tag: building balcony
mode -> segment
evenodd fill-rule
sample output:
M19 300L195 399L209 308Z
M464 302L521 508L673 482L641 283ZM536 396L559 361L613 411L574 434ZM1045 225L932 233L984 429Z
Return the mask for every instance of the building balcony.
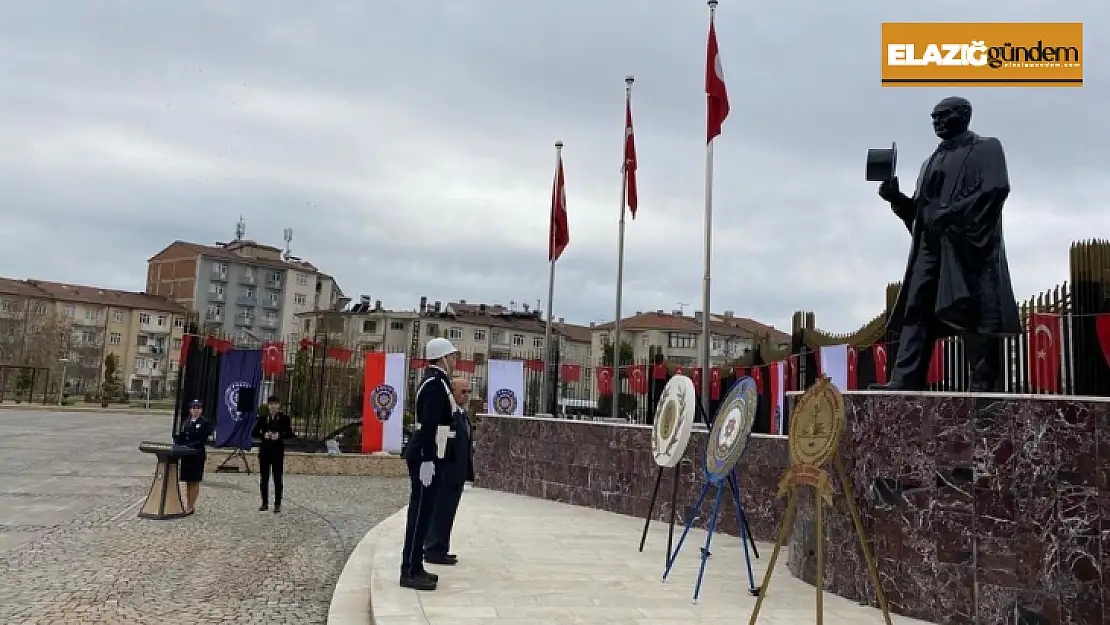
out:
M165 334L169 333L172 327L168 321L166 324L160 326L153 322L144 324L140 323L140 331L144 333Z
M258 302L256 298L252 297L244 296L240 296L236 298L236 304L240 306L253 307L257 306Z
M213 268L210 274L210 280L217 282L227 282L228 278L226 269L221 270L217 268Z
M280 322L276 319L262 319L260 322L260 327L266 329L276 329Z
M281 308L280 302L275 302L267 298L262 300L261 306L268 309L277 310Z
M283 287L282 280L267 280L265 283L265 288L273 290L277 290L280 291Z
M249 328L254 326L255 320L254 316L249 316L237 315L235 319L234 325L238 327L242 327Z
M209 291L207 297L208 301L221 302L225 301L225 294L222 292L213 292Z
M237 281L241 284L250 285L257 285L257 278L252 274L242 274Z
M219 323L223 321L223 314L214 313L210 313L206 313L205 318L206 322Z

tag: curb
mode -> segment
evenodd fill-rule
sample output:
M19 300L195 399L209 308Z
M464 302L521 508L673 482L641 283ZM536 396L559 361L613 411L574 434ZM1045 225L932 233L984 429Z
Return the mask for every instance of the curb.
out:
M0 411L9 410L18 410L26 412L50 412L83 413L101 415L123 414L134 415L172 415L174 410L154 408L149 409L141 408L110 408L75 406L65 406L34 404L13 404L5 403L0 405Z
M405 514L407 510L406 506L376 525L367 532L348 558L336 583L328 613L327 625L372 625L376 622L373 617L371 601L371 590L374 574L374 555L385 524L398 515Z

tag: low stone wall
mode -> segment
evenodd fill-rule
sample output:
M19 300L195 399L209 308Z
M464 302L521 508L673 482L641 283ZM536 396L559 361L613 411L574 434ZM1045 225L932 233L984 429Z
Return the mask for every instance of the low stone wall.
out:
M407 476L407 469L404 460L399 455L387 454L344 454L331 456L321 453L285 452L284 473L291 474L353 476ZM214 471L232 452L225 449L208 449L206 459L206 471ZM244 453L251 472L258 472L257 450ZM234 459L229 462L229 466L238 466L242 472L242 460Z
M478 486L486 488L537 497L645 518L657 471L650 449L651 427L548 418L512 417L483 414L475 432L475 461ZM745 511L754 536L761 541L774 541L786 502L776 498L778 481L790 463L785 437L753 435L738 469ZM707 432L695 430L682 463L678 494L679 524L688 507L694 504L704 481L704 449ZM655 510L655 519L668 520L673 470L666 470ZM724 495L718 530L735 536L739 534L730 494ZM695 526L707 527L712 500L705 503Z

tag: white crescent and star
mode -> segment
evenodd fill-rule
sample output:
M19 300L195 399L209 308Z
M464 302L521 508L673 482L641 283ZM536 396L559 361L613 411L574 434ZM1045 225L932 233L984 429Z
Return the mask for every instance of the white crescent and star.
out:
M1048 343L1047 347L1052 347L1054 344L1052 333L1045 324L1040 324L1035 327L1034 334L1034 338L1043 333L1047 337ZM1047 358L1047 351L1044 346L1038 346L1037 351L1037 358L1042 360Z

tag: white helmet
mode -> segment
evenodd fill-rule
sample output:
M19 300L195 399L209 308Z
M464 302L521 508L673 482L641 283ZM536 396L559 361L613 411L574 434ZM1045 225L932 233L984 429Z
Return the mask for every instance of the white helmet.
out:
M433 361L438 360L446 356L457 352L456 348L447 338L436 338L430 340L426 345L425 356L427 360Z

